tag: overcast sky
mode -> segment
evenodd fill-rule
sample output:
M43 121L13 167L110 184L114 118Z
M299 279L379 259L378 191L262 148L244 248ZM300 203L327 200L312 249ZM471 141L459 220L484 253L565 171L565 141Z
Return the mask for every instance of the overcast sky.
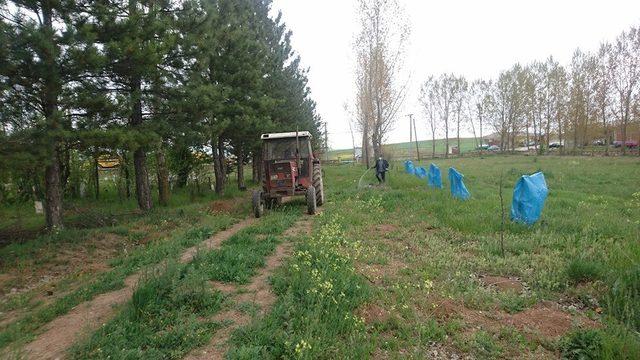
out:
M562 63L568 64L576 47L589 51L597 49L602 41L615 39L618 34L632 25L640 25L640 1L542 0L519 1L515 0L458 0L454 1L400 0L411 26L411 39L406 55L405 66L409 80L409 90L402 110L387 143L408 141L408 120L404 115L413 112L417 118L419 139L431 138L417 100L420 84L428 75L449 72L464 75L467 79L490 78L517 62L525 64L534 60L542 60L552 55ZM292 41L294 49L300 54L304 65L310 68L309 83L319 113L328 124L330 147L335 149L352 147L346 113L341 105L346 101L352 104L355 92L353 40L358 29L357 0L274 0L274 10L281 10L287 26L293 33Z

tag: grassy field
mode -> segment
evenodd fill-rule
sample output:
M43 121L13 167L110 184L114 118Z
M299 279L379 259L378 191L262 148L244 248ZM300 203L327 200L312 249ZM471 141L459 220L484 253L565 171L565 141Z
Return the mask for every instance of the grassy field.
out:
M186 264L177 261L181 252L249 214L245 199L232 192L226 200L207 197L181 202L151 215L139 215L115 225L86 229L70 229L2 249L4 274L39 263L40 274L63 260L45 256L50 251L83 253L93 237L114 234L123 238L112 244L121 254L105 256L104 265L86 273L63 276L51 299L41 296L42 287L3 296L0 324L0 348L18 349L43 331L41 326L82 302L123 286L123 278L136 271L146 272L129 301L101 327L86 334L67 352L71 358L180 358L223 336L230 323L215 317L231 309L251 320L231 332L225 351L229 359L280 358L324 359L345 358L516 358L635 359L640 357L640 164L636 158L493 156L482 158L436 159L443 172L445 190L428 189L426 182L404 172L402 163L393 163L386 186L378 186L373 174L357 164L324 167L328 201L320 215L313 217L312 233L287 233L305 210L300 201L269 211L264 218L228 238L216 249L201 252ZM543 170L550 192L540 221L531 227L511 223L508 218L512 189L519 176ZM276 247L288 242L293 252L269 279L275 300L259 312L257 302L240 300L245 284L253 284ZM461 172L472 197L467 201L454 200L449 194L446 169L452 165ZM499 193L501 175L507 218L502 230ZM232 296L209 285L214 283L239 289ZM232 209L224 212L210 211L212 207ZM504 254L499 240L504 233ZM123 242L130 246L122 253Z
M450 358L456 355L483 358L636 358L640 357L639 327L640 195L638 159L618 159L555 157L492 157L485 159L457 159L437 162L444 169L453 165L462 172L473 198L465 203L452 199L447 190L428 190L425 181L403 173L398 163L385 187L356 188L364 168L350 165L325 168L330 202L315 226L315 235L301 243L290 263L272 280L280 299L270 315L235 334L230 358L394 358ZM541 170L545 172L550 192L541 222L531 227L506 222L504 257L499 246L500 217L498 189L500 174L504 174L504 193L508 211L512 188L519 176ZM370 173L366 182L376 183Z

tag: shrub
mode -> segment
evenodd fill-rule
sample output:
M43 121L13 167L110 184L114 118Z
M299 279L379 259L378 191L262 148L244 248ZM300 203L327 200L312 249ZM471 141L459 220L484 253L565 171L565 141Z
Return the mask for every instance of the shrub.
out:
M597 330L579 330L568 335L562 345L562 354L564 359L578 359L582 360L593 359L597 359L601 358L602 342L602 334Z

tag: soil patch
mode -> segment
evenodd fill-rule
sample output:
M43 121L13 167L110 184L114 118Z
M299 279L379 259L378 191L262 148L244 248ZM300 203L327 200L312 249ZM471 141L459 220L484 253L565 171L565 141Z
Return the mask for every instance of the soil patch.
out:
M357 315L363 318L366 324L369 325L375 323L382 323L389 319L390 315L390 312L376 304L365 304L356 311Z
M554 339L564 335L577 326L590 328L597 327L598 323L581 315L572 315L562 311L558 304L550 302L542 302L531 308L515 314L511 314L496 309L485 311L468 309L463 305L450 299L445 299L436 302L433 311L433 315L440 319L447 319L456 317L461 318L469 327L487 329L493 331L497 331L506 326L512 326L533 338L540 336Z
M240 206L244 202L248 200L244 197L235 197L237 198L225 199L221 199L213 201L210 205L209 208L210 213L215 214L219 214L223 213L230 214L235 212Z
M497 290L501 292L509 292L522 293L525 288L519 279L511 277L493 276L487 276L489 275L480 277L482 283L486 286Z
M380 235L383 236L388 235L397 231L398 230L398 226L393 224L379 224L375 226L375 233Z
M0 229L0 248L10 244L15 243L22 243L33 239L42 234L46 233L46 229L44 227L33 229L25 229L18 226L14 226Z
M550 302L544 302L529 309L512 315L505 319L509 324L526 333L536 333L548 338L557 338L566 334L575 326L591 328L597 327L599 325L594 321L582 316L574 316L562 311L558 305Z
M293 237L293 238L301 236L310 236L312 232L312 228L313 224L311 218L305 218L297 222L283 233L283 237Z

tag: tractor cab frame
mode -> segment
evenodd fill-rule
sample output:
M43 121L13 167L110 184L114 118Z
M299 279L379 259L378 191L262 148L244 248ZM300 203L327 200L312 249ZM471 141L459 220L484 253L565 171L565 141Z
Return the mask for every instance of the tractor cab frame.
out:
M263 213L265 207L270 208L281 203L284 197L306 196L309 214L315 214L317 206L324 204L324 193L320 163L319 159L314 156L311 143L312 137L311 133L307 131L261 134L262 146L262 189L253 192L253 208L255 217L260 217Z

